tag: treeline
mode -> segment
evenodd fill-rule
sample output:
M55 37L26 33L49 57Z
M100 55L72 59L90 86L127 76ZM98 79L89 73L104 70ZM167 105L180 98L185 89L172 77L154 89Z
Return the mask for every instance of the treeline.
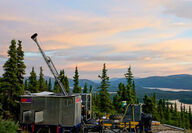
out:
M164 123L172 125L186 129L192 129L192 115L191 109L190 105L188 111L181 103L180 108L180 112L177 107L178 106L175 102L174 104L169 102L169 101L164 99L156 100L156 94L154 93L151 97L147 95L144 96L143 101L144 103L142 107L143 112L146 113L152 114L153 120L159 121L162 123Z
M52 86L52 81L50 77L48 80L44 79L43 69L44 68L40 67L40 72L38 78L36 73L33 66L32 68L32 72L31 70L30 75L28 79L25 79L24 86L25 86L24 89L26 91L30 91L28 92L35 93L45 91L55 92L56 93L60 93L61 91L61 90L57 81L55 80L53 85ZM73 77L74 84L72 85L74 86L72 91L70 91L69 81L67 76L64 71L65 70L60 70L59 77L59 78L63 85L67 93L84 93L91 92L93 88L92 87L92 86L89 87L89 91L88 88L88 86L86 82L85 81L84 88L81 88L79 85L79 78L78 69L76 66L75 71L75 73Z

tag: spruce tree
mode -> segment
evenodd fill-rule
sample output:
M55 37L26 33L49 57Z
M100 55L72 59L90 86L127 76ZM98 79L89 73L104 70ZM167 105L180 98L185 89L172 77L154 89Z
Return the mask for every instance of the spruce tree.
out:
M81 93L81 87L79 87L79 76L77 66L75 69L75 74L73 78L74 85L73 89L73 93Z
M18 77L18 63L17 65L18 60L16 44L16 41L14 40L12 40L8 52L8 59L3 66L4 72L3 76L3 80L1 84L1 91L0 91L2 96L3 96L1 100L3 110L6 111L10 111L8 112L12 115L10 117L16 118L17 120L17 115L19 111L19 107L17 103L14 101L17 101L19 95L23 94L23 88L20 83Z
M24 90L28 90L28 82L26 78L24 85Z
M24 63L24 52L22 50L22 44L21 46L22 41L19 40L18 42L17 53L17 65L18 69L17 72L17 76L20 84L23 85L23 82L25 73L25 69L26 67Z
M167 99L166 106L166 116L165 117L168 122L170 121L170 114L169 103Z
M144 113L147 113L152 114L153 103L152 98L147 95L145 95L143 99L143 103L142 108Z
M61 91L58 83L55 79L54 85L53 92L58 93L62 92Z
M89 89L89 93L92 93L93 89L92 85L90 85Z
M173 118L175 122L175 125L178 126L179 126L179 120L178 116L177 105L175 101L174 107L174 111L173 115L174 113L174 118Z
M84 90L83 88L83 93L87 93L88 92L87 83L85 81Z
M130 103L136 103L136 99L137 100L136 98L135 85L133 78L133 75L131 71L131 67L129 67L127 73L124 74L127 81L127 102Z
M48 87L48 91L52 91L52 84L51 77L49 78Z
M109 78L107 75L107 71L105 63L103 66L102 75L97 76L101 79L101 83L99 89L100 87L99 96L100 103L99 107L101 112L105 112L107 113L111 112L112 108L113 108L111 99L110 98L110 94L109 94L107 89L108 89L110 85Z
M158 108L159 118L160 122L164 122L164 117L163 104L163 100L161 98L158 102L158 106L157 104Z
M35 93L39 92L38 88L38 84L36 74L34 70L34 67L32 67L32 71L31 71L29 79L28 88L30 92Z
M65 74L64 70L60 70L60 73L59 78L61 82L63 85L63 86L67 93L71 92L70 91L69 86L69 82L67 76L65 76ZM57 93L60 93L61 91L59 85L55 79L54 90L53 91Z
M40 71L38 83L38 88L40 92L45 91L47 90L46 85L44 78L43 69L44 68L40 67Z
M189 119L190 127L192 130L192 117L191 106L189 106Z
M152 100L152 107L153 105L152 111L152 113L153 111L152 116L154 120L158 120L159 118L158 109L157 108L156 97L156 93L153 93Z
M67 93L70 93L69 81L67 76L66 76L64 72L64 82L63 80L64 87ZM63 71L64 71L64 70L63 69Z

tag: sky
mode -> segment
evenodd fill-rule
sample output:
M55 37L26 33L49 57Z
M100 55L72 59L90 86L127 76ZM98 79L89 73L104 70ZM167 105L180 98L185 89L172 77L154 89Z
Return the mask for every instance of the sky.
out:
M135 77L162 76L180 74L192 74L192 0L59 0L55 1L51 0L0 0L0 75L4 74L3 65L8 57L7 52L12 39L21 40L24 52L25 52L26 76L29 76L33 65L38 76L39 73L39 67L42 66L44 75L48 76L52 76L37 47L30 37L33 33L38 33L38 39L47 56L51 57L58 71L64 69L66 74L69 78L73 78L75 66L78 67L80 78L85 79L98 80L102 70L104 62L108 70L107 74L110 78L115 77L124 77L128 67L132 66L132 71Z

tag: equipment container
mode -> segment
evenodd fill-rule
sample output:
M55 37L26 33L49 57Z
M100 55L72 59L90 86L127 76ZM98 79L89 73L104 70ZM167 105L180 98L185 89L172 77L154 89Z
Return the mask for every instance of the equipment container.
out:
M79 95L75 95L75 94L67 96L58 95L54 93L50 94L45 94L41 95L41 93L32 94L30 95L22 95L20 101L20 120L21 124L25 124L30 125L28 124L48 125L59 125L63 127L73 127L81 123L81 96Z

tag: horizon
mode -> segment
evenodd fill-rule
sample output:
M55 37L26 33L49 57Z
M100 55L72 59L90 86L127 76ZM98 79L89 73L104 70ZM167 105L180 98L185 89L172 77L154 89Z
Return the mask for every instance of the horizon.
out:
M140 77L134 77L134 79L151 78L149 77L164 77L175 76L179 76L183 75L181 76L186 75L184 76L188 75L186 76L192 76L191 74L178 74L174 75L170 75L158 76L154 76ZM93 79L83 78L79 78L79 80L88 80L92 81L96 83L97 83L101 80L99 78L97 79ZM118 80L119 79L123 79L124 78L125 80L125 77L109 77L109 80L114 79L112 80L117 79ZM54 76L50 76L44 75L44 79L46 77L54 78L55 80ZM31 75L26 76L25 74L24 78L26 78L27 76L27 78ZM67 78L73 80L73 78L71 77L69 77ZM37 75L37 79L39 77L38 73L36 73Z
M74 74L75 66L77 66L79 71L80 79L84 79L97 80L102 70L103 64L106 63L107 73L108 77L123 78L129 66L131 66L134 77L142 78L152 76L162 76L184 74L192 74L192 44L191 34L192 24L192 16L190 13L192 10L192 0L159 0L155 1L147 0L136 0L131 2L126 0L118 1L113 0L109 1L93 0L65 1L27 1L23 0L17 1L6 1L0 0L0 24L1 28L0 33L0 75L3 75L3 65L6 61L8 48L12 39L21 40L24 53L25 51L26 76L29 76L33 65L38 76L39 72L39 67L42 66L44 75L52 76L35 43L29 37L37 31L41 46L47 55L51 57L58 71L64 69L68 77L72 78Z

